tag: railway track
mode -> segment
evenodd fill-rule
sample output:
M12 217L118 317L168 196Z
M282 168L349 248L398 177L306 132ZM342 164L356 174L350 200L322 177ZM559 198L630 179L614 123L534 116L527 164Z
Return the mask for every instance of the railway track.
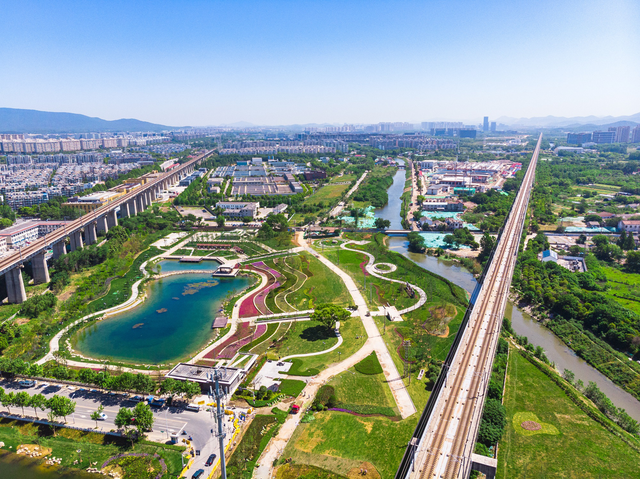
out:
M7 271L27 261L32 257L40 252L44 248L48 248L54 243L68 236L73 232L96 220L100 216L131 200L143 192L159 184L167 178L199 162L212 154L213 150L209 150L197 157L179 166L176 171L170 171L165 173L160 177L144 185L140 188L137 188L108 204L101 207L83 216L68 224L64 228L60 228L33 242L29 245L20 249L19 253L15 253L0 259L0 274L4 274Z
M467 478L471 469L471 458L479 425L492 366L519 246L541 143L541 134L528 169L493 253L479 290L475 291L472 309L468 310L433 391L396 475L396 479L415 478Z

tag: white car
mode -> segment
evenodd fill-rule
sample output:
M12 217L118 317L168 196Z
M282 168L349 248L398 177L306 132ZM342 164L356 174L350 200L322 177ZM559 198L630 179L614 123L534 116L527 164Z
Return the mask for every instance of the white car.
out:
M99 418L98 420L104 421L108 419L108 417L105 413L101 413L99 414Z

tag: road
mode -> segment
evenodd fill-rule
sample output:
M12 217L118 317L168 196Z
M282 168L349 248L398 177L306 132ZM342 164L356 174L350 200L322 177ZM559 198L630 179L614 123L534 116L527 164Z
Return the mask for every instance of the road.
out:
M423 427L424 431L422 435L413 434L419 441L415 458L415 471L411 472L406 453L396 478L468 478L471 466L471 460L489 381L510 285L515 265L530 194L533 183L542 134L539 139L521 187L506 222L468 321L468 325L463 331L461 339L451 362L445 364L441 375L444 380L444 387L434 388L433 396L436 400L427 423L422 425L423 415L416 431Z
M120 407L134 407L136 403L126 398L134 395L119 393L111 393L95 389L81 389L53 382L41 383L32 388L24 389L20 388L16 380L1 379L0 386L7 392L16 392L25 391L32 395L40 393L49 398L55 395L68 397L76 403L76 412L67 419L67 424L72 427L88 429L99 432L107 432L118 428L113 424ZM147 433L147 438L153 442L168 443L171 433L179 433L179 440L191 438L194 449L200 451L200 456L196 456L188 472L187 477L198 469L210 469L204 466L209 454L214 453L219 456L218 441L212 433L215 424L213 415L204 408L200 412L188 411L179 407L152 408L154 416L154 426L152 432ZM224 428L227 435L225 445L231 440L233 429L233 416L225 416ZM95 422L89 417L102 404L107 420ZM25 408L25 417L32 418L46 419L46 411L39 411L37 416L32 408ZM11 416L22 416L22 408L10 407ZM8 409L4 408L0 416L9 414ZM209 400L204 395L193 400ZM234 409L238 414L246 409Z

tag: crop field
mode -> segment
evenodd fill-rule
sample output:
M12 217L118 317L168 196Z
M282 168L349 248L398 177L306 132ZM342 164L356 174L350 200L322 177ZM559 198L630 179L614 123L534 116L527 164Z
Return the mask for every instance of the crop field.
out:
M512 348L509 356L504 403L507 414L507 427L499 445L498 468L497 478L528 477L605 478L624 478L637 477L640 455L619 438L609 432L600 424L592 419L573 403L560 387ZM525 420L531 420L541 425L540 431L525 431L520 424Z
M609 288L604 294L618 302L627 308L640 315L640 275L637 274L627 273L612 267L601 267L607 278L607 284Z

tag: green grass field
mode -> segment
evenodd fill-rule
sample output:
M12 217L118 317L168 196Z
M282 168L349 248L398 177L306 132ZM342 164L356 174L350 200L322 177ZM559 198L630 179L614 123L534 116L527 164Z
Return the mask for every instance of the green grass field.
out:
M357 180L360 176L353 174L346 174L342 176L336 176L332 177L329 183L344 182L349 182Z
M385 381L385 377L382 373L371 375L363 374L359 372L354 368L350 369L342 373L329 382L328 385L334 387L339 406L338 407L362 414L381 414L387 416L399 416L399 412L389 386Z
M287 464L278 468L276 475L276 479L346 479L346 476L338 475L326 470L312 466L296 464Z
M349 184L328 184L318 189L310 196L305 200L304 204L316 204L323 201L326 205L328 202L332 203L344 193L349 188Z
M81 468L85 469L90 466L90 462L98 462L98 467L110 457L123 453L138 453L159 454L164 460L172 477L176 477L181 470L181 451L185 448L149 442L136 443L132 449L129 441L110 436L94 433L62 428L57 428L55 437L49 427L3 419L0 423L0 440L5 444L4 448L15 451L20 444L37 444L42 447L51 448L51 456L62 458L62 466L72 468ZM154 478L157 473L147 475L136 475L131 477ZM130 464L130 468L135 469L136 464ZM79 464L73 464L78 459Z
M374 417L358 417L342 412L328 411L316 414L316 419L308 424L302 424L297 428L284 453L284 457L292 457L297 464L309 464L339 474L346 475L355 469L357 475L364 462L373 465L382 478L393 478L417 422L419 415L416 414L403 421L396 422L386 418ZM370 469L369 475L375 477Z
M618 302L635 313L640 314L640 275L637 274L627 273L615 268L602 266L601 269L605 274L607 278L607 284L609 288L604 294Z
M352 318L341 324L340 332L343 339L342 345L329 353L313 356L299 358L295 359L299 370L304 371L311 369L319 371L324 369L341 360L343 360L350 356L363 346L366 340L366 333L361 321L357 318ZM270 358L277 358L278 354L274 353L270 353ZM295 375L299 373L290 370L290 374ZM276 331L276 336L280 333ZM281 353L286 351L281 349ZM283 357L287 354L281 354Z
M284 339L275 350L281 357L298 354L303 354L321 351L328 349L337 343L338 339L333 331L318 322L312 321L298 321L292 323L290 328Z
M293 269L301 272L308 277L303 286L298 290L287 295L287 301L298 310L313 309L316 304L330 303L345 306L349 305L351 298L346 288L340 278L323 264L310 254L304 252L296 257L287 258L287 264Z
M638 477L639 454L588 416L570 400L562 390L526 359L512 349L510 353L504 401L507 412L508 424L499 446L498 469L497 478L534 477L591 478L625 478ZM536 420L543 428L536 434L528 433L519 425L521 420Z

